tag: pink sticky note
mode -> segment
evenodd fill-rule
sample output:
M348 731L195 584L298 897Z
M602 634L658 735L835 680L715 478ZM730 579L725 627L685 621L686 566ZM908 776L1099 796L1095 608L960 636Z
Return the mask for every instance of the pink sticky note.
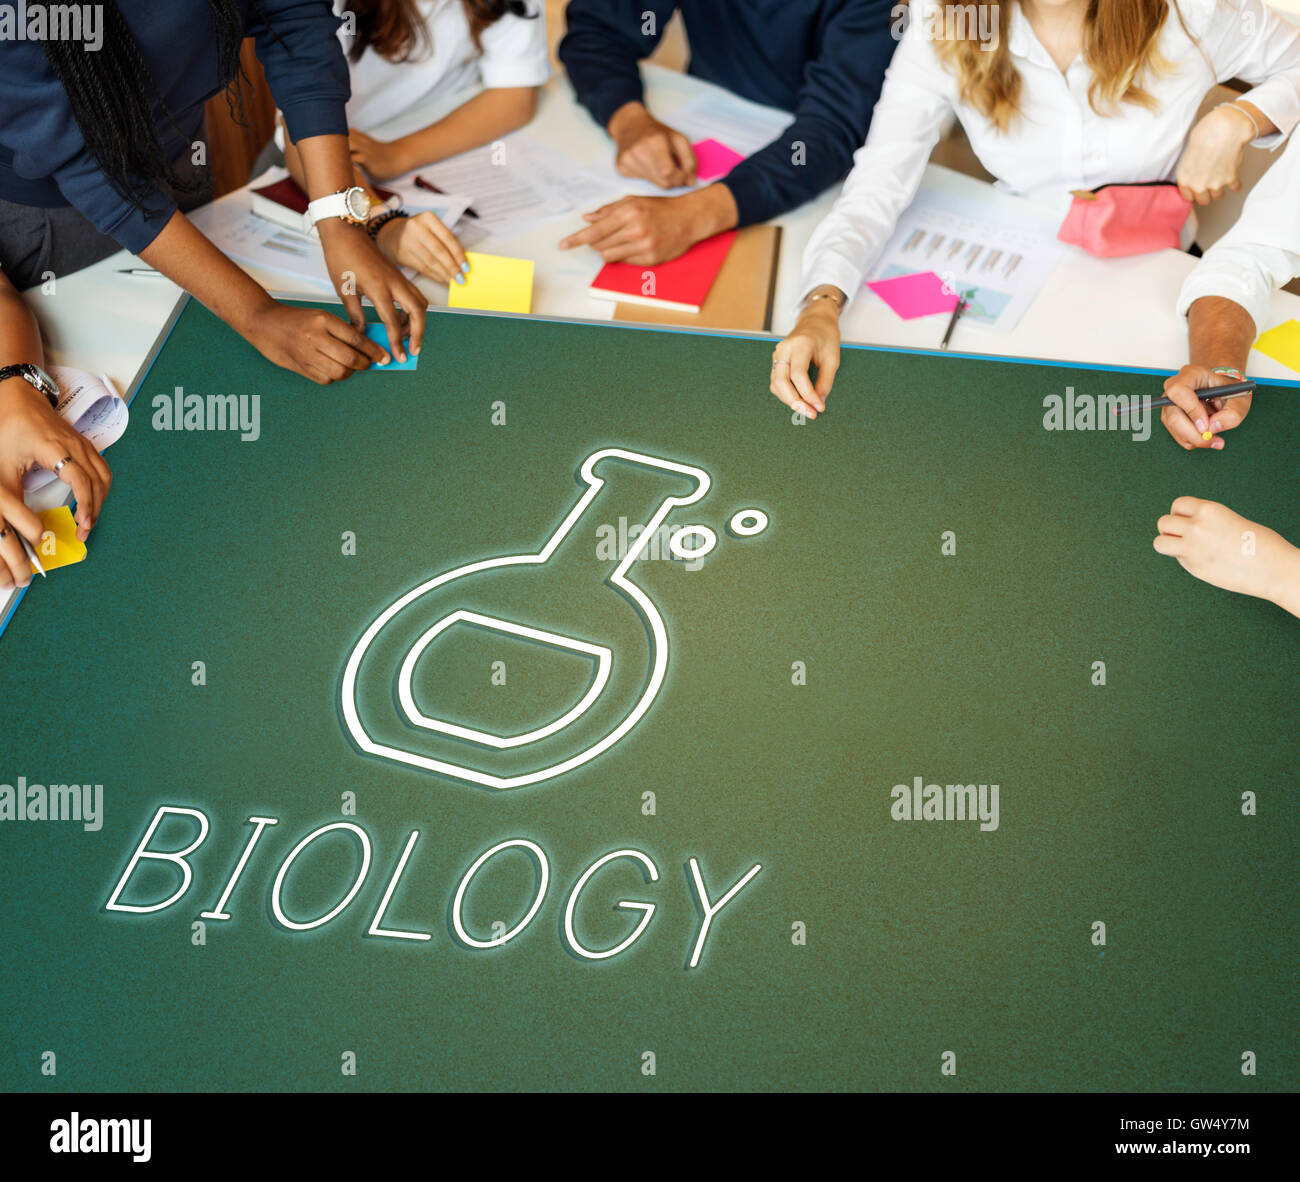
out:
M728 174L738 164L746 158L715 139L709 138L692 145L697 161L697 177L700 182L710 182Z
M932 271L875 281L866 285L879 296L903 319L911 319L940 312L951 313L958 304L958 295L945 287L943 280Z

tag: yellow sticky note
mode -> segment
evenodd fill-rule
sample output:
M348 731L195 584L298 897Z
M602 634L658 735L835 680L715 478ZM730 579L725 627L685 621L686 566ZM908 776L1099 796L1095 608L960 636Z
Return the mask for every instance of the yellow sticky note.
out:
M528 314L531 310L534 269L534 261L468 252L466 256L471 269L463 285L454 282L449 285L449 305L453 307Z
M1271 329L1258 338L1255 344L1256 350L1300 373L1300 322L1292 319Z
M38 514L44 528L43 536L34 548L41 563L47 572L56 568L81 562L87 555L86 546L77 537L77 527L71 511L67 506L62 506ZM33 574L37 571L33 565Z

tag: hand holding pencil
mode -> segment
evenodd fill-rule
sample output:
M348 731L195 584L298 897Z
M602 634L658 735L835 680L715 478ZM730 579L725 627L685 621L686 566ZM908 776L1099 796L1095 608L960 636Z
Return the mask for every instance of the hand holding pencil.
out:
M1225 389L1225 397L1205 399L1205 394L1218 387L1233 387L1239 391L1241 375L1235 372L1224 372L1197 365L1188 365L1164 382L1164 392L1170 403L1162 410L1161 418L1167 430L1185 450L1204 448L1222 451L1224 444L1222 433L1239 426L1248 414L1253 400L1252 393L1232 393Z

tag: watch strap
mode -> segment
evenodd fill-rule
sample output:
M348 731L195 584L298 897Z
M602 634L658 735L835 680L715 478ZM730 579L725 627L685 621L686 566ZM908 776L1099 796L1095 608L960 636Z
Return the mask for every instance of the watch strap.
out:
M44 395L52 408L57 410L59 399L59 388L49 374L33 363L21 363L0 368L0 382L16 377L21 377Z

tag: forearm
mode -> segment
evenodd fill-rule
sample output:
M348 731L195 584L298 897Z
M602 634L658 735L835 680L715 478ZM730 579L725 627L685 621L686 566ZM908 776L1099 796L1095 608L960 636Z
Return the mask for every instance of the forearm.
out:
M1300 618L1300 549L1286 542L1288 548L1283 557L1281 570L1277 584L1277 588L1272 598L1273 602L1294 616Z
M394 142L404 173L495 141L530 122L536 112L538 96L535 86L488 89L475 96L440 120Z
M692 240L697 242L736 228L739 222L739 211L729 188L724 183L715 183L676 199L686 208Z
M348 189L354 185L354 169L347 137L343 135L320 135L301 139L294 144L300 164L301 176L299 183L312 201Z
M291 177L304 192L308 192L305 168L301 155L296 146L286 138L284 153L286 167ZM372 184L362 171L354 166L351 184L363 188L375 204L382 204L382 200Z
M653 53L677 6L674 0L571 0L566 10L567 32L557 51L578 100L601 126L607 126L619 107L644 97L638 62Z
M141 259L193 295L223 321L242 333L259 311L272 302L265 290L223 254L179 211L169 221L163 230L141 254Z
M1215 296L1199 298L1191 306L1188 313L1189 347L1189 363L1211 369L1223 367L1234 368L1244 373L1256 333L1254 321L1244 307L1229 299Z
M0 276L0 366L25 363L44 365L42 344L37 322L26 303L13 287Z

